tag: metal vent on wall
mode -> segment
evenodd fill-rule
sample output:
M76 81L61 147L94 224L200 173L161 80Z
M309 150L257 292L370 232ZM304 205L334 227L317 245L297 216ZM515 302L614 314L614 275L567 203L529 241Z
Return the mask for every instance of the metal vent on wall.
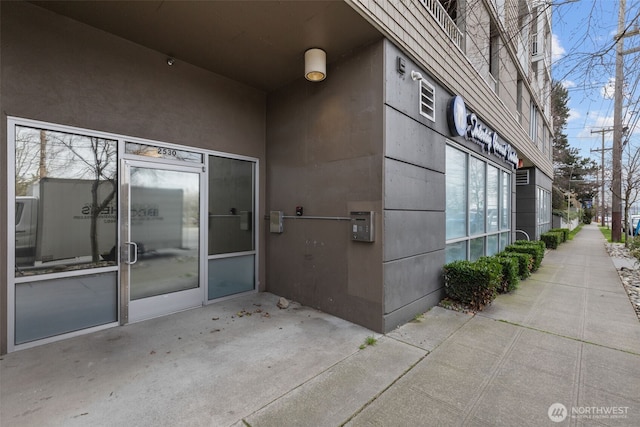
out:
M516 185L529 185L529 170L517 170L516 173Z
M423 79L424 80L420 80L420 114L424 116L433 121L435 121L435 87L431 84Z

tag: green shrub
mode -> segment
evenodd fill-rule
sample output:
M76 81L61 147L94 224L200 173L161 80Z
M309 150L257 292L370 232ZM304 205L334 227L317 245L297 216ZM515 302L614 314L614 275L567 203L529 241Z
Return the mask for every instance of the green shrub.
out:
M555 249L563 242L563 232L553 232L548 232L540 234L541 241L545 242L546 248Z
M503 257L509 257L515 259L518 265L518 275L520 280L523 280L529 277L533 268L533 257L529 253L513 252L509 252L505 251L498 254L498 256Z
M510 245L505 248L505 251L510 252L516 252L527 253L531 255L533 259L533 265L531 271L536 271L540 267L542 260L544 256L544 252L546 247L545 243L541 241L533 241L526 243L521 243L522 241L518 241L514 244Z
M497 289L497 293L506 293L515 290L519 283L519 261L513 257L496 255L496 256L480 258L478 261L488 258L495 262L497 261L501 266L502 270L502 279Z
M543 251L547 248L544 242L540 240L534 240L530 241L526 240L517 240L513 242L513 244L518 245L524 245L526 246L534 244L539 246Z
M445 288L446 295L450 298L469 306L473 310L477 311L481 309L492 302L496 295L496 290L500 285L502 278L502 267L500 263L496 261L480 261L472 262L464 260L459 260L447 264L443 267Z
M562 239L561 243L563 243L569 240L570 230L567 228L553 228L555 229L550 229L549 232L558 232L562 234Z

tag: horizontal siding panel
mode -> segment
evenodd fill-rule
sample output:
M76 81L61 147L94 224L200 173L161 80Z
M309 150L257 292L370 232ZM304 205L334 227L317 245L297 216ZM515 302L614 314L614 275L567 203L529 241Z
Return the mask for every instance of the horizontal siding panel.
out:
M445 250L422 255L392 262L384 263L384 314L388 314L421 298L443 287L442 268L445 262Z
M426 253L444 249L445 235L445 213L441 211L402 211L384 210L384 231L385 239L383 260L386 262L403 258L412 257Z
M384 191L385 209L443 211L445 210L445 173L438 172L390 159L385 159L385 178Z
M405 115L391 108L385 108L385 156L391 158L423 167L444 173L445 147L445 142L443 137L437 138L435 133L427 127Z

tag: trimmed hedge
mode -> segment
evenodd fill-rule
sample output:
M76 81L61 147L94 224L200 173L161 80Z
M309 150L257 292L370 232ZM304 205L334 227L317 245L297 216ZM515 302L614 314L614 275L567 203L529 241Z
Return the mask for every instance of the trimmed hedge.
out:
M569 240L570 230L567 228L552 228L554 229L550 229L549 232L558 232L562 234L562 243L563 243Z
M547 248L543 241L539 240L534 240L530 241L526 240L517 240L512 243L512 244L517 245L524 245L526 246L534 244L539 246L543 251Z
M473 310L480 310L487 305L491 303L496 296L496 290L500 286L502 279L502 265L497 260L488 258L487 260L472 262L464 260L455 261L443 266L445 290L448 297L467 305Z
M546 248L552 249L556 249L564 241L564 233L560 232L554 232L550 231L550 232L543 233L540 235L541 241L545 242Z
M526 253L530 254L533 258L533 266L531 270L532 272L537 270L541 264L544 254L546 247L545 243L541 241L533 241L529 242L525 241L516 241L516 243L510 245L505 248L505 251L510 252L517 252Z
M499 254L491 258L498 261L502 268L502 279L500 284L496 290L500 293L505 293L510 292L516 289L519 283L519 261L515 257L505 256Z
M516 252L505 252L498 253L498 256L503 257L507 257L515 259L518 265L518 275L520 280L523 280L529 277L533 268L533 258L530 254L526 253Z

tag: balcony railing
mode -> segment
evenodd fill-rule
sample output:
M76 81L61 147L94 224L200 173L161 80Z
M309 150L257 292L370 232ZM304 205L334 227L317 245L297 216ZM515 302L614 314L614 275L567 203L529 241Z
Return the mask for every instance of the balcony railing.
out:
M462 49L462 44L463 34L438 0L420 0L430 14L453 42L455 43L458 48Z

